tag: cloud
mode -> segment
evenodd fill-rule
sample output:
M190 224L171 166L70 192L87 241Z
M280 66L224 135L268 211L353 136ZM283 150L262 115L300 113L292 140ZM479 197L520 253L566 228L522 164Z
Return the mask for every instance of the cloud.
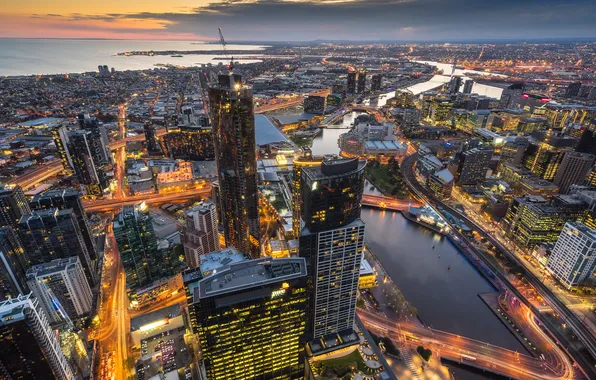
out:
M174 34L217 37L217 28L222 27L228 40L301 40L327 39L372 40L444 40L490 38L586 37L596 36L594 7L591 0L571 0L564 2L557 0L510 0L490 1L463 0L219 0L194 9L182 9L172 8L172 12L158 13L143 11L136 13L112 13L101 15L71 14L63 18L76 21L93 21L116 25L125 22L152 25L154 34Z

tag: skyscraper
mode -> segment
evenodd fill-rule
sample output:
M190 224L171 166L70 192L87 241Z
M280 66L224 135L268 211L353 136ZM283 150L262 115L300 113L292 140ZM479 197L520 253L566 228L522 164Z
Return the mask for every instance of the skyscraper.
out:
M582 87L582 83L580 82L574 82L569 84L566 90L565 96L568 97L575 97L579 95L580 89Z
M352 330L355 315L360 263L364 246L364 223L360 220L361 204L364 185L364 169L367 162L354 159L324 160L320 166L306 167L302 169L302 217L304 224L300 236L300 256L306 258L311 287L310 291L310 315L308 323L308 339L311 341L325 336L341 334Z
M58 155L65 169L73 168L73 164L70 153L69 148L70 143L69 136L69 131L67 127L62 125L49 127L49 131L52 137L58 153Z
M16 227L19 221L23 215L29 214L31 210L23 192L20 186L17 185L13 187L3 186L5 187L0 187L0 227L5 227L7 226Z
M187 283L191 325L198 338L204 363L207 380L280 379L304 379L304 337L309 294L307 290L307 270L304 258L287 258L281 259L259 258L229 264L218 269L210 275L195 282Z
M90 131L82 130L78 130L70 133L69 138L70 143L69 150L74 171L83 187L86 195L95 196L101 196L104 190L108 188L109 184L109 180L105 170L103 158L102 145L98 142Z
M349 94L355 94L356 92L356 87L357 73L355 72L348 72L347 76L346 91Z
M54 208L35 211L22 217L19 226L19 236L30 265L35 265L49 262L56 259L77 256L80 260L87 278L92 286L97 283L97 274L96 261L92 260L85 244L84 238L73 210L69 208L61 210Z
M96 117L91 117L87 114L79 114L78 119L79 125L81 129L91 132L94 148L96 147L98 155L96 161L96 165L106 165L111 163L111 154L109 146L109 141L105 127L102 125Z
M260 257L260 227L259 222L255 132L252 91L243 85L240 75L219 75L219 86L208 89L215 150L224 219L222 222L227 246L235 246L239 251L249 254L254 258Z
M580 222L566 223L559 237L547 262L547 268L559 282L569 289L574 286L577 285L590 276L596 268L596 231L589 228Z
M357 86L356 93L361 94L365 93L366 89L366 77L367 73L366 69L360 69L359 71L358 69L357 82Z
M35 210L51 208L66 209L72 209L76 218L91 260L96 262L98 255L96 245L96 240L91 231L85 209L82 203L79 192L74 189L70 188L69 189L51 190L33 197L29 203L30 207Z
M592 154L572 152L566 152L558 169L555 177L553 183L559 187L559 192L562 194L567 194L573 184L578 184L582 185L588 176L596 157Z
M457 94L462 84L463 78L460 76L453 76L448 84L447 94Z
M463 94L471 94L474 83L475 82L471 79L469 79L464 82Z
M518 108L520 104L522 95L523 94L524 84L522 83L514 83L503 90L498 107L503 109L512 108Z
M156 126L150 122L144 122L144 132L148 156L158 156L162 154L162 150L160 145L157 139L156 132L155 133Z
M200 263L200 255L215 251L220 249L216 207L214 203L210 201L205 201L190 209L186 214L186 223L182 232L182 241L184 246L185 258L186 263L189 267L194 268L198 267Z
M473 148L473 149L458 153L454 158L454 165L449 168L455 178L456 183L462 185L477 185L485 179L491 160L493 153L492 149Z
M292 188L292 226L294 238L298 238L301 230L301 199L302 193L301 189L302 171L303 167L320 166L324 158L320 156L312 156L311 148L305 148L303 157L294 158L293 165Z
M550 181L554 180L555 176L566 153L572 151L572 148L567 145L577 141L573 139L567 139L549 138L550 131L542 141L533 139L526 149L522 158L522 165L534 174L542 178Z
M164 261L157 248L157 242L152 223L151 217L143 205L137 205L135 206L125 206L114 220L113 227L117 245L125 272L127 288L133 291L141 287L147 286L160 279L170 269L165 266Z
M3 379L19 379L74 380L75 377L71 368L61 350L58 340L49 325L43 309L39 305L39 301L30 295L22 296L12 298L0 303L0 373Z
M11 227L0 228L0 302L10 297L14 298L21 294L26 294L29 292L26 281L25 273L27 266L27 262L23 248L17 236L14 232Z
M77 256L63 259L57 259L50 262L33 266L27 271L28 285L34 296L39 300L45 311L50 323L59 322L65 319L75 320L88 315L92 309L92 292L81 265Z
M371 78L371 92L378 92L381 88L382 79L382 75L380 74L373 74Z

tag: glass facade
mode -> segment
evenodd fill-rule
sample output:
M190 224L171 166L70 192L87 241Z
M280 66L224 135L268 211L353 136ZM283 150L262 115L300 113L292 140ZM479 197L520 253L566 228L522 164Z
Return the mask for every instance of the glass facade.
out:
M308 149L303 157L294 159L293 164L292 189L292 224L293 234L295 238L299 237L301 225L301 191L302 169L305 167L320 166L323 159L323 157L313 157Z
M251 90L242 85L240 76L231 74L219 76L219 86L208 89L215 150L218 172L223 218L224 234L227 246L234 246L241 252L249 254L255 258L260 256L260 233L258 203L255 130L253 107L253 99Z
M237 380L302 379L304 375L304 338L308 302L306 264L303 258L285 259L263 259L249 260L232 264L190 286L189 309L193 331L197 334L208 380Z
M26 260L23 248L17 236L10 227L0 228L0 301L12 297L16 297L20 294L24 294L28 293L26 279L24 275L26 270Z

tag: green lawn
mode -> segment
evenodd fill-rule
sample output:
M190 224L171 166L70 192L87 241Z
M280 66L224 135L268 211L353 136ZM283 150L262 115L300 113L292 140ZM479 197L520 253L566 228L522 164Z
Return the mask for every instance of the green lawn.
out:
M389 194L394 185L395 184L391 184L388 172L388 166L384 165L382 165L375 167L366 167L366 173L370 178L371 182L380 190L385 193Z

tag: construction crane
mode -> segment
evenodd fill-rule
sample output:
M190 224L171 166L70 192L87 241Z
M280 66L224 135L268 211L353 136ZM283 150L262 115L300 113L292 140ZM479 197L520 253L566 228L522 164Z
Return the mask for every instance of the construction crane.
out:
M227 47L221 28L218 28L220 38L220 42L221 42L224 54L225 57L228 58L228 54ZM233 70L234 66L233 59L233 57L231 57L228 67L231 70Z

